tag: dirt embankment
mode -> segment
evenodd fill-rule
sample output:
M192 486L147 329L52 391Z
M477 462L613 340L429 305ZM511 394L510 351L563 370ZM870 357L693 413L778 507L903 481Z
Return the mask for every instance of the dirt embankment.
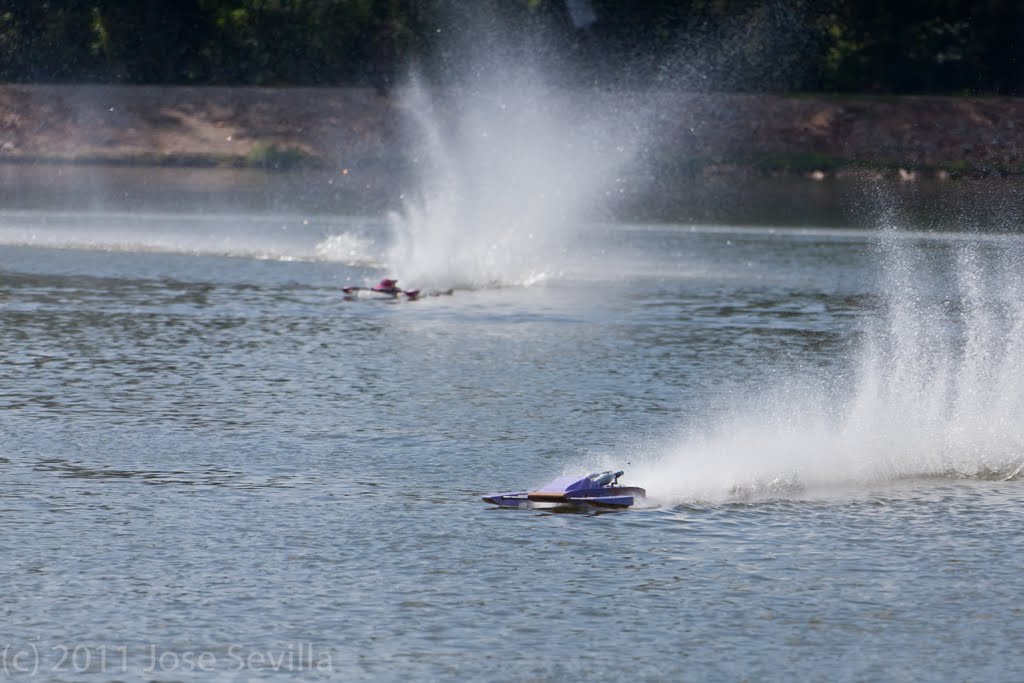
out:
M0 85L0 163L85 162L167 165L387 165L405 156L401 122L404 100L398 96L382 97L370 89L279 89L263 88ZM648 93L639 96L647 108L657 110L655 164L683 171L728 166L774 170L838 172L846 168L910 169L969 174L1024 174L1024 101L1012 98L858 97Z
M0 162L130 163L164 165L259 164L270 154L292 152L304 161L346 158L376 159L389 149L398 125L389 99L378 97L370 89L292 89L192 87L102 86L6 86L0 86Z

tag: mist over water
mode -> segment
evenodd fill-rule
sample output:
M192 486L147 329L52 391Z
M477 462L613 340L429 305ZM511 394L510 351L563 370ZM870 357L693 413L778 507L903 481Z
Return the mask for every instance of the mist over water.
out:
M851 371L822 369L780 376L775 385L709 410L649 456L638 454L633 476L646 482L654 500L661 503L800 497L881 485L898 480L924 478L1013 479L1024 469L1024 305L1019 295L1023 284L1024 244L1018 235L980 235L976 233L922 234L885 226L871 238L877 265L878 304L863 312Z
M643 140L636 112L621 110L617 99L553 89L527 69L512 73L506 68L454 91L431 90L416 80L402 95L412 139L418 147L412 155L421 185L406 196L402 211L392 215L393 241L385 259L391 272L414 287L469 288L532 284L561 275L568 253L586 239L587 226L613 202L626 169L635 159Z

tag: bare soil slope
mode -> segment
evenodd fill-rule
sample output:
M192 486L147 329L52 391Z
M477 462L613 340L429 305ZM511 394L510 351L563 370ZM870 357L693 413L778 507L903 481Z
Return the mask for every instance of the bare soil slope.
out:
M49 161L131 163L247 163L270 147L300 152L306 159L333 165L388 162L402 157L401 96L382 97L370 89L359 89L0 85L0 162ZM660 162L695 160L700 163L784 166L797 158L812 166L816 159L834 167L846 164L942 168L959 171L1024 172L1024 124L1022 100L1012 98L852 97L650 93L625 95L658 110L655 154Z

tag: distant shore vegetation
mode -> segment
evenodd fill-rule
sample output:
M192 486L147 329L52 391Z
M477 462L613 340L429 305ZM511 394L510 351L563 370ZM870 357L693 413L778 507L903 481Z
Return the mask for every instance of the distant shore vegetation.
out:
M555 85L570 87L655 87L742 92L912 93L1017 95L1024 86L1024 64L1017 44L1024 21L1024 2L1015 0L390 0L46 0L5 3L0 8L0 81L11 83L111 83L165 85L341 86L372 85L384 92L414 69L422 78L444 86L476 75L487 64L517 63L537 69Z

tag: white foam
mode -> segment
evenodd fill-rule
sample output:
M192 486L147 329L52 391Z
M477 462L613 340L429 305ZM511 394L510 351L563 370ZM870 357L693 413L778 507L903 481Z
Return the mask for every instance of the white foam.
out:
M1018 295L1024 285L1024 251L1019 240L947 240L938 251L935 242L912 241L903 233L887 232L880 237L882 311L864 318L864 342L858 353L857 371L845 385L827 381L825 377L795 380L708 415L700 427L668 440L647 459L635 458L629 480L647 485L652 497L663 502L718 501L755 496L801 496L835 487L861 486L897 479L932 477L1005 478L1019 476L1024 462L1024 300Z
M403 93L403 101L413 139L420 144L415 153L421 186L415 196L407 196L402 211L392 216L394 241L387 258L389 270L420 287L473 287L538 283L561 273L570 252L588 226L588 215L621 168L632 161L640 140L623 132L629 118L593 104L586 109L567 95L523 77L510 78L504 72L459 94L431 94L415 83Z

